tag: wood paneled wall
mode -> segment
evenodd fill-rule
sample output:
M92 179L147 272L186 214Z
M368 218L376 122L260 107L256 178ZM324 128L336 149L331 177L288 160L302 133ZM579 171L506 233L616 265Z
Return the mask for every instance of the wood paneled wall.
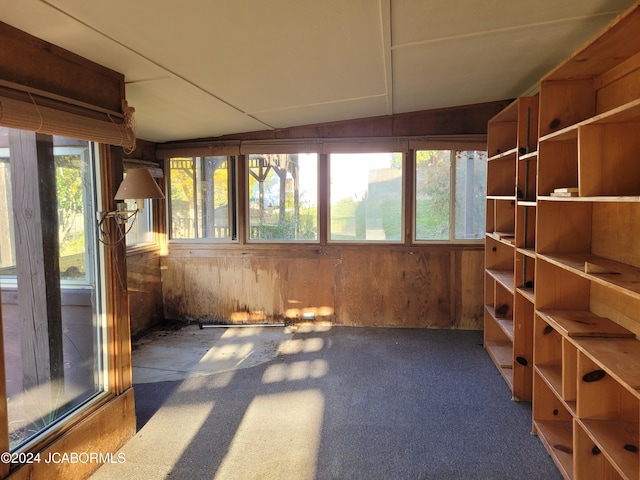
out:
M155 248L127 254L127 288L129 299L131 336L139 335L153 326L161 323L164 318L162 302L163 302L160 263L160 253L159 248Z
M167 255L161 258L165 318L180 320L189 319L218 322L257 322L286 319L322 319L338 325L437 328L481 329L483 313L483 245L411 245L411 232L407 228L404 245L331 245L324 240L318 245L299 245L281 244L265 245L247 244L243 228L246 192L243 182L238 182L239 245L207 243L169 242ZM388 116L233 135L202 141L174 142L158 146L157 157L181 154L189 155L227 141L280 140L311 138L328 140L371 137L392 138L415 135L451 136L449 142L457 136L486 134L487 121L507 104L503 101L490 103ZM326 239L326 190L320 190L319 238ZM405 177L405 191L410 192L413 179L409 173ZM245 178L244 163L240 156L238 178ZM320 185L328 185L321 161ZM404 225L411 225L412 218L408 208ZM411 160L407 159L407 173L412 171Z
M253 322L277 320L303 320L311 315L317 320L328 320L337 325L439 328L481 329L483 309L483 247L431 246L331 246L302 245L298 246L252 246L240 249L229 246L172 244L166 257L162 258L165 317L220 322Z

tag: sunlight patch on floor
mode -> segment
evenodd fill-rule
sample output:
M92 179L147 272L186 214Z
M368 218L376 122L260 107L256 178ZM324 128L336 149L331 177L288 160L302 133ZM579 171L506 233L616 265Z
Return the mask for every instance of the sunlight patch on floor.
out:
M229 450L215 476L214 480L243 479L285 479L310 480L315 478L317 457L320 442L324 409L324 399L322 393L316 389L257 396L250 404L229 447ZM255 447L263 444L263 448ZM252 452L249 457L246 452Z

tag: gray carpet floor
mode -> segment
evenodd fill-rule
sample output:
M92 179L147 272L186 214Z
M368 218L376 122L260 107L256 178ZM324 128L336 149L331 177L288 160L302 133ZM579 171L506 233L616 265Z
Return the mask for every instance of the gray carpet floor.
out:
M123 448L127 461L119 465L105 465L93 476L96 480L128 478L150 480L164 478L221 480L228 479L439 479L553 480L562 478L539 439L531 434L531 405L512 401L508 387L482 347L482 332L468 331L333 327L324 331L294 332L274 357L258 365L178 380L135 385L138 434ZM244 338L252 345L260 339Z

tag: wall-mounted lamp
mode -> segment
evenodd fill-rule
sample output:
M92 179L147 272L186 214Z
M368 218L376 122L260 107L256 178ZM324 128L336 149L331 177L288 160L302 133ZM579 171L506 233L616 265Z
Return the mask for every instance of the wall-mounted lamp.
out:
M114 197L115 200L136 200L136 210L127 210L126 203L122 202L117 204L117 209L112 211L97 212L98 227L102 243L111 245L115 245L123 241L128 231L123 230L122 225L126 225L131 218L134 222L137 213L143 210L145 199L163 199L166 198L147 168L133 168L126 171L126 176L120 185ZM115 241L107 242L106 239L110 234L102 228L104 221L108 218L115 218L118 229L118 237Z

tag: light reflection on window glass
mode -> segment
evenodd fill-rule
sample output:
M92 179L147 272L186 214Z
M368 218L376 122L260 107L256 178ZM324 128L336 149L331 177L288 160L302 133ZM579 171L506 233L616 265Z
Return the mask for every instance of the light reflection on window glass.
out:
M363 154L331 154L329 158L330 174L330 240L335 241L367 241L398 242L402 240L403 196L402 190L403 180L403 161L401 153L367 153Z

